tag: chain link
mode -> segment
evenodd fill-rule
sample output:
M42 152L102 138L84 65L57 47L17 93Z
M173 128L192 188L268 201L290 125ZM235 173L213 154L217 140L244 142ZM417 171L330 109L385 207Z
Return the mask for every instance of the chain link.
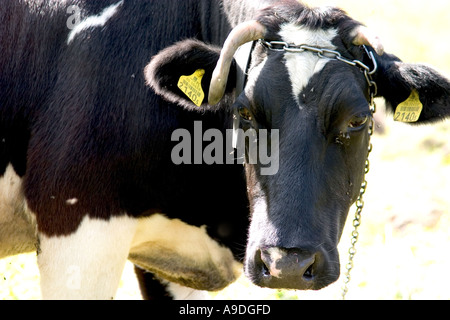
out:
M341 53L337 51L329 49L316 47L303 44L301 45L293 45L283 41L267 41L260 38L259 42L268 49L272 51L294 53L302 53L306 51L317 54L321 58L333 59L340 61L352 66L359 67L364 73L364 75L369 87L369 97L371 97L370 106L374 105L373 97L377 96L377 84L373 81L371 76L377 71L378 66L375 58L372 52L368 50L366 46L362 46L369 57L373 64L373 70L360 60L351 60L343 57Z
M368 85L369 100L369 104L372 115L376 112L376 105L374 99L378 92L377 84L372 80L372 76L378 69L377 63L373 53L363 46L366 53L374 65L372 70L365 64L359 60L352 60L342 57L340 52L333 50L305 45L292 45L283 41L268 41L261 39L260 43L271 51L294 53L301 53L307 51L317 54L321 58L334 59L345 63L352 66L359 67L364 73L365 78ZM372 116L372 118L368 133L369 135L369 144L367 156L365 164L363 181L360 188L360 193L355 203L356 210L352 225L353 229L351 233L351 245L348 251L348 261L345 267L344 280L344 284L342 288L341 296L344 301L348 290L348 285L350 281L350 273L354 266L354 258L357 251L356 246L359 237L359 233L358 229L361 223L361 214L364 207L364 202L363 197L366 191L367 186L366 175L370 169L369 156L372 150L371 137L374 131L374 121Z

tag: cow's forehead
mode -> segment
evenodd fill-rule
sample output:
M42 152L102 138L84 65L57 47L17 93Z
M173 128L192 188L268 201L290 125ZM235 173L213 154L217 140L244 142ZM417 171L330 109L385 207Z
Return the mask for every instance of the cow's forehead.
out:
M316 28L313 29L307 26L303 25L299 25L295 23L287 23L280 26L279 36L285 41L291 44L298 45L306 44L307 45L330 49L336 49L336 47L332 44L332 40L338 35L337 29L333 28L326 29Z
M301 109L302 107L299 102L299 96L308 84L313 76L321 71L330 60L322 58L312 52L305 52L299 53L294 53L286 52L284 60L288 71L291 84L293 97ZM333 40L338 34L337 29L332 28L328 29L312 29L308 27L289 23L281 26L279 34L282 40L290 44L299 45L303 44L314 47L330 49L335 51L336 47L332 44Z

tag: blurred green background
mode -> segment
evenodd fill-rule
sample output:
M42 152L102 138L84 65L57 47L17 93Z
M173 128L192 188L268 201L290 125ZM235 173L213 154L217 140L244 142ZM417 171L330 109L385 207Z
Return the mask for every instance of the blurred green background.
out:
M450 265L450 121L431 126L413 127L405 124L393 122L390 115L384 116L382 99L378 104L377 126L381 129L373 138L374 149L370 158L371 170L367 177L368 187L366 195L359 240L347 299L450 299L450 279L447 275ZM449 77L450 73L450 2L443 0L415 1L398 0L311 0L305 2L311 6L322 5L332 5L340 7L378 33L383 41L386 51L397 55L405 62L424 63L432 65ZM35 261L35 254L27 254L0 260L0 299L40 299L38 270ZM210 294L212 298L223 299L340 299L341 279L336 283L318 292L284 291L257 288L242 278L222 292ZM140 299L139 293L130 263L128 263L117 295L117 299ZM340 244L341 265L345 265L350 244L350 229L354 210L352 210Z

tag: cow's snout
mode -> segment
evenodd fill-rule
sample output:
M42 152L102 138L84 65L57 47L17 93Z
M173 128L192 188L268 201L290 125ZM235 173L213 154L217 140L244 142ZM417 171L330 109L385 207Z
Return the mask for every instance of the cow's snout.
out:
M309 289L316 290L320 289L336 281L339 276L339 263L332 263L327 255L321 250L315 251L296 248L263 247L257 250L254 257L253 270L246 270L252 274L252 278L256 284L264 287L309 290Z

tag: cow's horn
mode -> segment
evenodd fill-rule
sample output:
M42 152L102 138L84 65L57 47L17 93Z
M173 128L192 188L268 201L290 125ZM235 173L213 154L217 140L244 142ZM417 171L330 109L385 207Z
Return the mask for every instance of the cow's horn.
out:
M265 27L257 21L253 20L239 24L231 31L225 42L215 69L212 75L209 92L208 101L209 105L214 105L218 103L224 94L233 57L237 49L242 45L248 42L264 38L266 31Z
M380 38L366 27L362 26L360 26L355 29L355 35L353 39L353 44L356 45L367 45L371 46L375 50L378 55L383 55L384 51L384 48L382 43L381 42Z

